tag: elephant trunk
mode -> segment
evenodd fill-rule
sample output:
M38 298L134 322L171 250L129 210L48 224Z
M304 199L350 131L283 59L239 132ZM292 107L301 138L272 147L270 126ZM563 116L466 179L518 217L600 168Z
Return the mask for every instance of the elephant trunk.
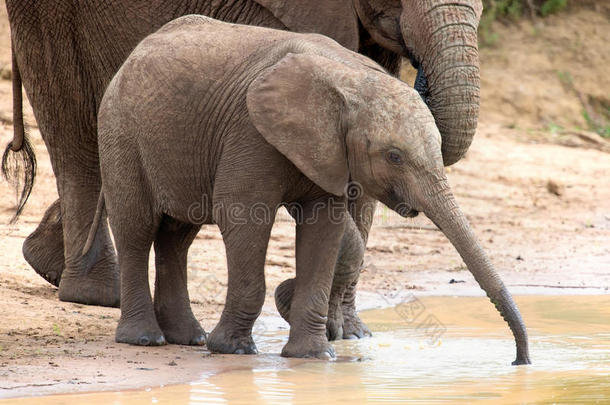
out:
M494 269L489 259L478 241L465 216L458 206L453 195L450 190L444 175L439 175L427 184L419 197L424 213L440 228L457 250L475 279L508 324L515 338L517 351L516 359L512 364L517 365L530 363L526 328L518 309L506 287Z
M467 2L451 0L422 0L417 9L406 9L400 23L405 43L411 43L413 47L413 56L418 62L419 77L427 79L427 87L424 98L434 117L438 128L442 136L442 150L444 165L449 166L460 160L469 148L476 130L479 112L480 83L479 60L477 38L478 14Z

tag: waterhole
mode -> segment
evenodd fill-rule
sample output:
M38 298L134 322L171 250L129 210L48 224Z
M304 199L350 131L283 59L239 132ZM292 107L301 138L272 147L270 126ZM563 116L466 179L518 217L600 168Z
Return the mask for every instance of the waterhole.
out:
M212 356L202 360L202 370L211 370L209 362L216 362L220 365L215 372L203 371L200 379L185 385L147 388L142 390L55 396L9 400L21 404L54 405L71 403L98 404L252 404L397 403L436 404L460 403L469 404L528 403L610 403L610 295L600 296L522 296L516 298L529 331L532 366L510 366L515 357L514 343L507 327L488 300L482 297L412 297L392 308L361 312L362 319L373 329L374 337L360 340L342 341L334 343L338 358L335 362L280 359L279 354L288 337L285 331L259 330L255 337L262 356Z

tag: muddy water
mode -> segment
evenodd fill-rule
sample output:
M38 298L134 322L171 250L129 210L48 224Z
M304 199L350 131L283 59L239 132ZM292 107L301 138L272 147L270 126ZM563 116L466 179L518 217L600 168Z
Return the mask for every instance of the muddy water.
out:
M286 340L286 334L259 328L255 339L263 356L215 356L201 361L225 364L216 371L202 375L200 379L188 385L134 391L56 396L12 401L24 404L48 404L85 403L89 405L170 403L175 404L224 404L229 403L260 404L383 403L389 402L412 403L570 403L610 403L610 295L602 296L524 296L516 298L529 330L533 366L509 366L515 355L514 344L507 328L491 304L484 298L462 297L424 297L400 304L394 308L363 312L362 316L374 332L373 338L356 341L342 341L334 344L339 357L336 362L285 360L277 355Z

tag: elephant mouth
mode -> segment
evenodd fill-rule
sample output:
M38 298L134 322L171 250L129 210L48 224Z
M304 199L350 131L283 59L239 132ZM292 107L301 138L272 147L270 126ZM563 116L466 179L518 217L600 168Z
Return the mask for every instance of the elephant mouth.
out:
M421 63L411 52L407 50L407 56L413 68L417 70L417 73L413 87L420 95L423 101L428 105L430 96L429 92L428 81Z
M391 187L387 192L384 199L382 200L388 207L392 209L401 216L407 218L411 218L416 217L420 212L411 206L405 202L405 198L402 198L402 193L399 194L395 188Z
M416 217L419 213L420 212L410 207L406 204L404 203L400 203L395 209L396 212L403 217L408 218L412 218Z
M417 70L416 78L414 84L414 88L419 94L422 99L426 105L429 105L430 97L428 83L423 67L422 68L421 64Z

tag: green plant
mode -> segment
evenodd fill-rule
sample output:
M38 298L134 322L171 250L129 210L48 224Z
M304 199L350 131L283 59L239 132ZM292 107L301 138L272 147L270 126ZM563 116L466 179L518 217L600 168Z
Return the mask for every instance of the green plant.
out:
M567 5L567 0L546 0L542 5L540 8L540 13L543 17L553 13L555 13L564 9Z
M568 0L483 0L483 4L484 8L479 27L479 33L480 41L482 46L490 46L495 44L499 38L498 34L493 31L492 25L496 20L515 21L521 18L526 10L533 18L536 14L544 17L562 10L566 8L568 4Z
M571 89L573 88L573 79L572 74L568 71L557 71L557 74L559 79L562 84L563 85Z
M552 134L554 135L560 133L563 129L564 128L559 125L555 123L551 122L547 125L547 130Z
M521 16L522 12L522 0L483 0L484 10L481 18L479 32L482 46L490 46L495 44L499 37L497 33L493 32L492 27L493 24L496 20L508 18L515 20Z
M603 123L599 120L594 119L586 110L583 110L583 116L590 130L605 138L610 138L610 125Z

